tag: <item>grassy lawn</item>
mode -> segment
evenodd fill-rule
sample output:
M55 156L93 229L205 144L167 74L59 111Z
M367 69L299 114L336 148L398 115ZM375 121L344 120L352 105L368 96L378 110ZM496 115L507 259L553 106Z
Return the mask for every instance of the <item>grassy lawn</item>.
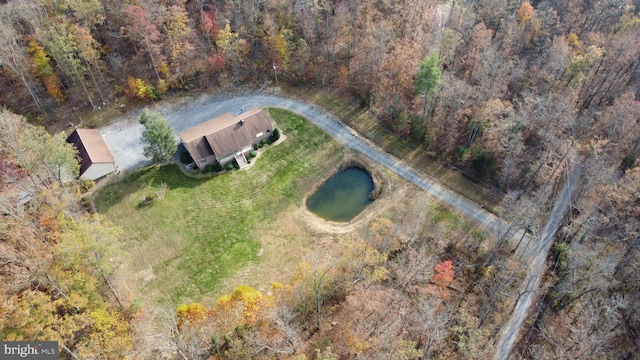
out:
M153 167L138 172L120 182L107 186L94 196L97 210L115 224L123 227L125 245L130 271L135 274L152 267L155 278L149 282L144 290L156 298L167 297L175 302L199 299L202 295L211 293L221 281L250 262L257 261L261 235L269 231L279 213L300 204L305 191L314 183L324 177L343 156L345 149L308 121L284 110L270 109L270 113L287 139L279 145L268 148L256 161L252 168L205 178L186 177L177 166ZM170 187L164 198L146 206L139 205L144 195L156 189L164 182Z

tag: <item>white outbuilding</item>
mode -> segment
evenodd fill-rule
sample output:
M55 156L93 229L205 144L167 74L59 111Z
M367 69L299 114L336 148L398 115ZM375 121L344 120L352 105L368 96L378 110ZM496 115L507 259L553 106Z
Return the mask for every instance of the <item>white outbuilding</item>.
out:
M74 144L78 151L78 156L80 160L80 168L79 177L82 179L96 180L110 173L116 171L115 161L106 144L98 130L94 129L77 129L67 138L67 142Z

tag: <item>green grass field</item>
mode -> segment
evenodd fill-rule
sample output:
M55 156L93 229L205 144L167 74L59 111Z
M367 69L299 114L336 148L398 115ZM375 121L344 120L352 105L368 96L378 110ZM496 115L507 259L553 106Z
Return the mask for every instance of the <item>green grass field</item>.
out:
M142 291L158 299L164 297L176 302L199 299L202 295L212 293L221 280L232 275L249 262L257 261L261 234L268 232L278 214L300 203L305 192L318 181L341 160L345 152L344 148L315 126L303 118L283 110L270 109L270 113L286 138L283 143L267 148L251 169L220 174L213 177L195 178L185 176L176 165L161 167L156 166L142 170L117 183L107 186L96 194L94 199L97 211L113 223L123 228L128 268L132 276L151 267L155 276ZM164 182L170 187L164 198L145 206L138 205L145 195L156 190Z

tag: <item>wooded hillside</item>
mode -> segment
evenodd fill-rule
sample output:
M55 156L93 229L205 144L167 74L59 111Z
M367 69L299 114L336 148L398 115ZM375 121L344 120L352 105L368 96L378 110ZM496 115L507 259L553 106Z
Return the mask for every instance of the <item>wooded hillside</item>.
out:
M0 2L0 103L11 111L25 115L32 124L45 124L52 129L78 122L78 112L151 102L182 91L228 88L238 84L261 86L277 74L281 81L351 97L376 116L379 124L442 161L463 168L504 195L500 216L534 234L541 230L567 169L572 164L583 167L582 176L548 262L545 294L517 349L526 358L631 357L640 351L640 169L636 166L640 154L640 0L565 0L565 1L463 0L9 0ZM9 217L1 238L5 244L16 241L15 229L28 237L32 254L46 253L45 263L57 255L79 262L78 254L60 253L56 235L60 226L84 232L83 227L97 226L99 219L77 219L66 208L53 208L44 201L27 217ZM91 310L82 311L55 288L55 273L45 266L37 279L44 279L54 273L46 292L53 302L60 302L58 314L111 314L103 303L87 303ZM38 284L10 269L9 278L17 277L22 287L4 289L10 298L21 291L37 291ZM429 354L422 338L409 337L414 343L403 343L393 349L418 348L425 357ZM507 263L510 249L496 249L498 262ZM80 340L70 336L66 341L74 344ZM15 149L3 149L9 158ZM340 298L348 302L354 292ZM401 257L393 261L400 270ZM120 350L130 346L124 339ZM64 274L65 268L51 268ZM48 221L54 218L56 229Z

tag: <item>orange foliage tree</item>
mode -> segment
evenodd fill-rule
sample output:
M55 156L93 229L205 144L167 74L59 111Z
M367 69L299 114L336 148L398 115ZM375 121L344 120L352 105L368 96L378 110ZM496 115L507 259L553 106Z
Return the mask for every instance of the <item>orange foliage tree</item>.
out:
M433 276L433 280L439 287L444 288L448 287L452 283L454 279L455 273L452 262L453 261L447 260L435 266L434 270L435 272Z

